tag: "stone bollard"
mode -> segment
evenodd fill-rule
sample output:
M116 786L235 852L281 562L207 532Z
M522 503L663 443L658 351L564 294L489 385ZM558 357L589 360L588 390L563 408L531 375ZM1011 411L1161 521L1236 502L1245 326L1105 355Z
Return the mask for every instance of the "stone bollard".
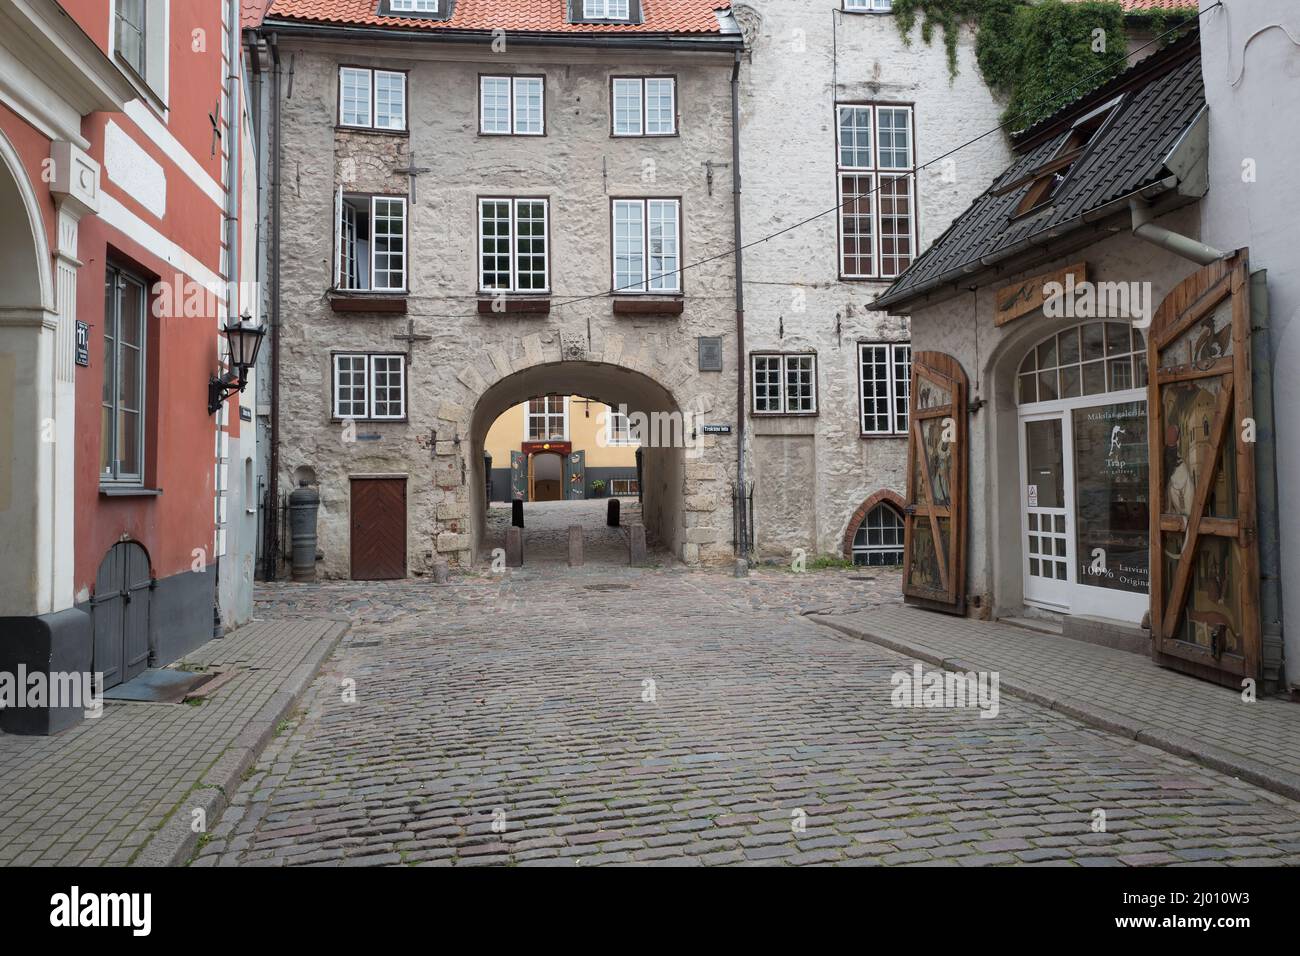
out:
M445 584L449 582L450 574L449 564L447 560L439 558L434 561L433 568L433 578L435 583L441 584Z
M640 523L635 523L628 526L629 540L629 566L641 566L645 564L647 551L644 525Z
M523 504L523 500L514 499L511 503L512 514L511 521L511 526L522 529L524 527Z
M579 525L570 525L568 529L568 563L570 567L578 567L584 564L583 528Z
M734 566L734 577L739 578L744 578L748 576L749 572L749 562L744 558L736 558Z
M619 498L612 498L608 501L607 508L607 526L612 527L619 527L620 523L620 514L621 504Z
M511 567L523 567L523 536L522 529L518 527L509 527L506 533L506 566Z

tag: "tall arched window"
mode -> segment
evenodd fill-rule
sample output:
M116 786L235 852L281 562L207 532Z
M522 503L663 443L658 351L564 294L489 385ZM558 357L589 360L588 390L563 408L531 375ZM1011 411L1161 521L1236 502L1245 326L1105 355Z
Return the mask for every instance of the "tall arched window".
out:
M889 504L881 503L872 509L863 520L854 537L852 548L852 560L855 565L870 566L887 566L902 565L903 558L904 529L902 515Z

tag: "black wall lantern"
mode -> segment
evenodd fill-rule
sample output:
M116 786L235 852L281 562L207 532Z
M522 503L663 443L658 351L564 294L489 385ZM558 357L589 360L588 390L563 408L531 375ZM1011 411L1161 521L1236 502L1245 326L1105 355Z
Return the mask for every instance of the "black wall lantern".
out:
M265 333L263 326L253 324L250 316L243 316L239 322L229 324L221 330L226 339L230 370L221 377L213 376L209 381L208 414L215 414L230 395L245 390L248 370L254 366L259 348Z

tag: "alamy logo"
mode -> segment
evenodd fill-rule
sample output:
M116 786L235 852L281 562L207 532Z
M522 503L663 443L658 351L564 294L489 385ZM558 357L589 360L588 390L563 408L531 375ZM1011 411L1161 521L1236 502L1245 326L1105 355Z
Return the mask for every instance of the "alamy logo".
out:
M151 893L82 893L75 884L68 893L58 893L51 897L50 925L61 928L94 927L129 927L137 937L148 936L151 931Z
M918 661L910 673L906 671L895 672L890 680L892 685L891 702L895 708L954 708L977 707L981 710L980 718L994 718L1000 711L999 672L975 672L925 671Z
M1054 281L1043 284L1043 313L1047 318L1128 319L1136 329L1145 329L1150 326L1153 314L1153 294L1150 282L1076 282L1071 272L1063 283Z
M103 687L103 675L86 672L61 672L27 671L26 665L20 663L16 672L0 671L0 710L24 708L42 709L47 708L82 708L88 718L99 718L103 712L103 696L94 689Z

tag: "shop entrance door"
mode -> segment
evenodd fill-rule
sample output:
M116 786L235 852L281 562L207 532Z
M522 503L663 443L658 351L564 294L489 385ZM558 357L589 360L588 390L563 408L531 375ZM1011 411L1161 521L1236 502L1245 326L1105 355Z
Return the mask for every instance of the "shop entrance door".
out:
M1068 612L1070 608L1070 569L1073 563L1073 526L1071 456L1066 455L1068 423L1064 415L1056 414L1026 418L1021 420L1022 529L1024 548L1024 597L1027 602L1052 610Z

